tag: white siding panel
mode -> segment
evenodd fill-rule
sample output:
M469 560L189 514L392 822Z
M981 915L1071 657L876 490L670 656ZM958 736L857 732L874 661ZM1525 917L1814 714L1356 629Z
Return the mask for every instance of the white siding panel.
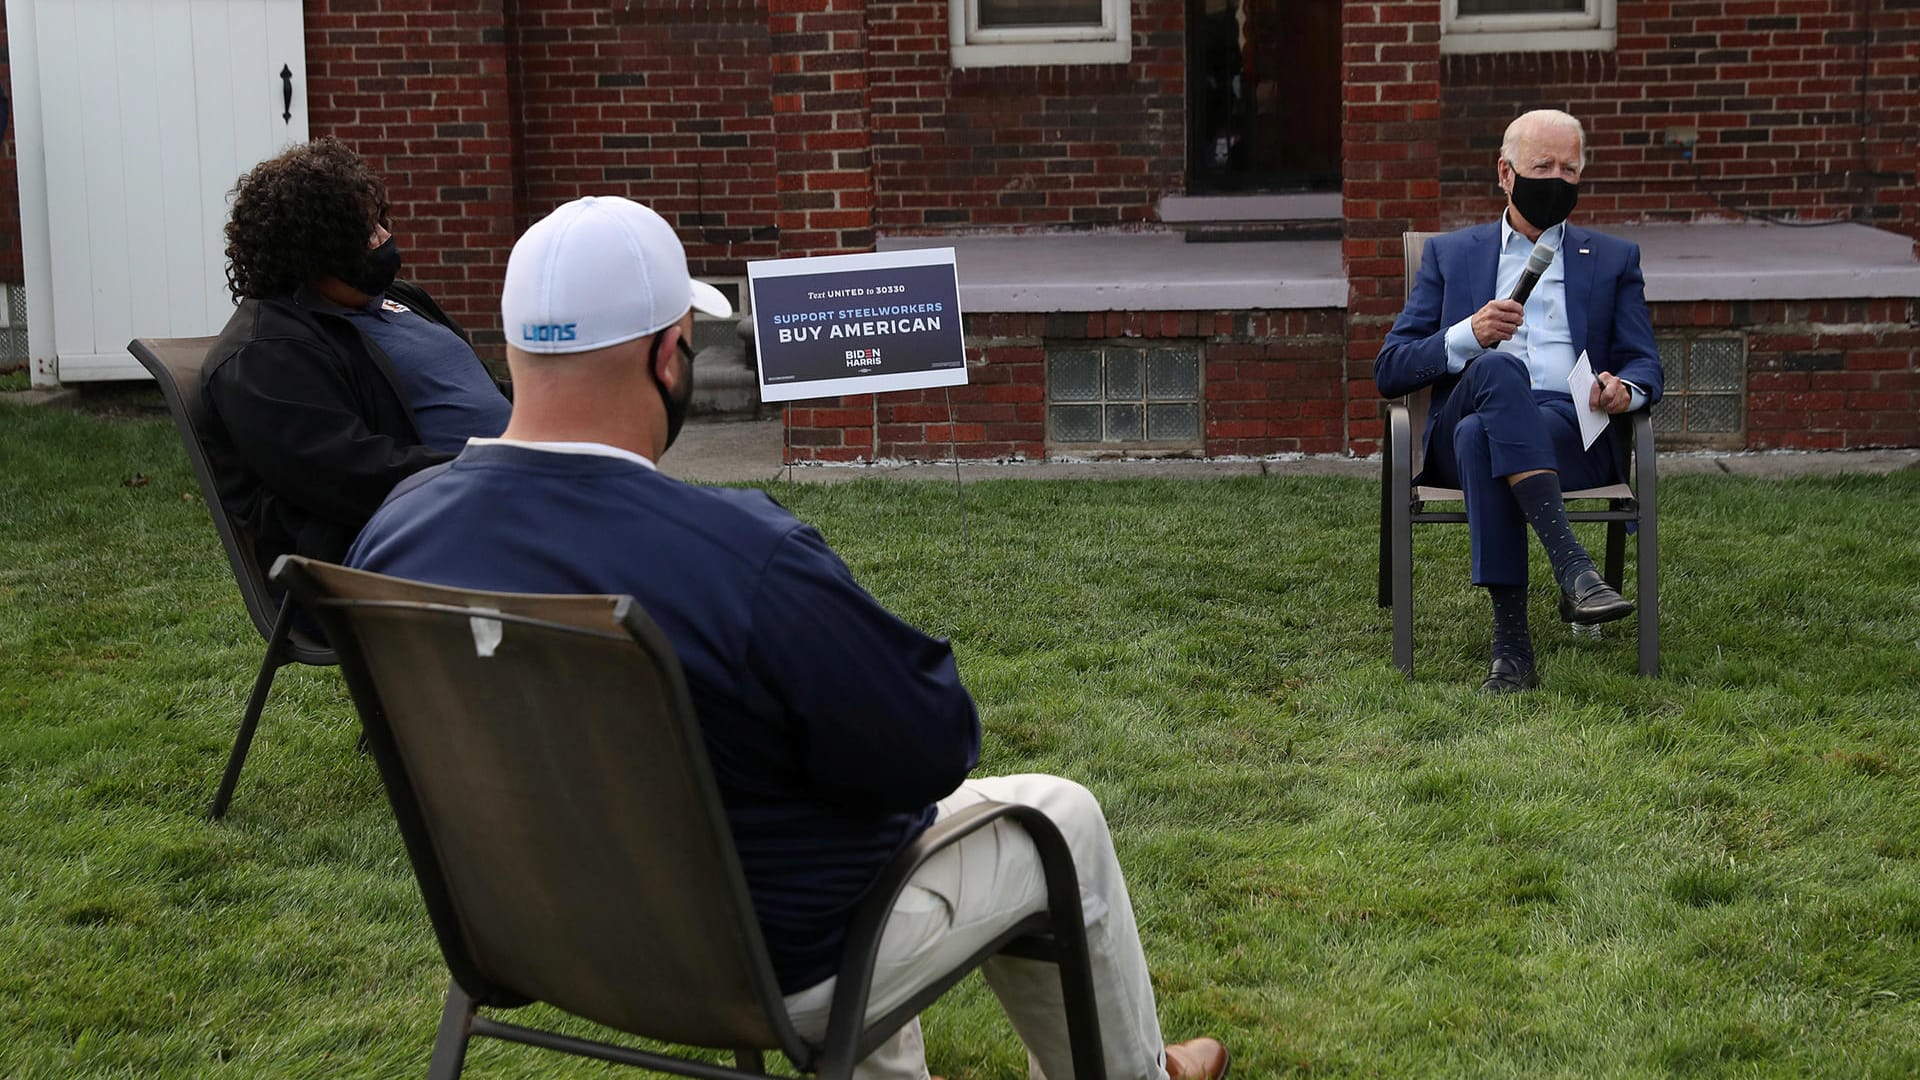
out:
M242 171L273 155L281 144L282 83L277 74L282 62L268 56L267 0L227 0L228 68L234 73L233 97L239 120L235 130Z
M127 338L172 335L171 284L182 273L195 274L199 268L178 266L169 242L166 203L166 175L171 161L193 156L194 133L190 130L167 129L162 104L161 50L157 47L156 31L155 4L118 4L113 7L114 24L113 55L121 80L120 110L121 130L119 176L124 193L125 223L120 253L114 265L94 268L97 276L111 275L127 297ZM95 343L102 352L110 348L114 342L103 337ZM163 8L178 7L176 0L158 5Z
M123 118L123 85L130 89L138 85L123 82L124 70L117 55L116 6L108 0L86 0L76 5L78 38L91 56L114 56L110 64L83 64L81 83L83 135L88 215L92 223L86 252L92 261L92 332L76 342L62 336L61 352L104 353L121 348L133 337L132 298L127 270L129 225L128 190L123 166L128 127Z
M288 146L306 142L309 138L307 75L304 54L304 33L301 3L297 0L266 0L267 40L267 55L274 81L276 97L272 117L276 127L275 139L268 154L276 153ZM291 120L284 120L279 75L282 65L290 68L292 77Z
M47 212L49 227L54 340L57 351L92 351L92 320L91 235L84 140L87 134L81 96L81 73L89 67L81 57L77 7L65 4L42 4L36 8L47 180Z
M6 0L17 30L15 74L29 73L34 93L22 95L21 150L23 209L36 227L23 227L23 252L33 287L35 356L45 350L61 381L138 377L141 371L123 351L130 337L187 336L217 332L233 311L225 283L224 227L230 210L228 194L240 173L308 136L302 1L298 0ZM285 66L292 77L291 118L279 72Z
M21 216L21 233L32 385L37 389L58 387L58 360L54 332L53 278L47 192L45 112L42 104L43 83L40 70L40 20L33 0L8 0L5 11L9 31L15 147L17 153Z
M191 7L191 33L201 186L197 192L203 229L203 258L216 269L224 283L224 227L230 211L229 193L237 179L254 161L242 161L238 146L235 88L224 0L197 0ZM233 310L225 289L205 296L206 334L219 330Z
M209 309L207 290L223 278L218 265L209 261L208 233L219 233L220 222L206 219L201 197L202 184L218 180L203 177L199 153L201 137L196 100L192 26L186 6L174 0L154 23L152 47L156 63L154 95L161 120L157 127L160 146L154 171L160 189L162 246L143 261L153 267L164 267L165 278L156 292L164 296L167 336L195 336L206 332Z

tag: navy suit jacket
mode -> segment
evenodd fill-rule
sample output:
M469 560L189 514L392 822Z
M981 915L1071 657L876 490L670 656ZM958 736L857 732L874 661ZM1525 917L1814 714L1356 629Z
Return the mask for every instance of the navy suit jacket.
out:
M1432 385L1426 437L1460 377L1447 371L1446 330L1471 315L1494 296L1499 259L1501 225L1497 220L1428 239L1416 281L1374 364L1374 378L1381 394L1392 399ZM1574 353L1586 352L1594 373L1609 372L1645 390L1649 404L1661 398L1663 373L1645 299L1639 245L1567 224L1559 257L1564 260L1566 302Z

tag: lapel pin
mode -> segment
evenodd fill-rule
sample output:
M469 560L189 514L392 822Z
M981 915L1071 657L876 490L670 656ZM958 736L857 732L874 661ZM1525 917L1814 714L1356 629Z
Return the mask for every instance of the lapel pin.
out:
M1590 249L1586 248L1579 248L1577 253L1584 255L1590 254Z

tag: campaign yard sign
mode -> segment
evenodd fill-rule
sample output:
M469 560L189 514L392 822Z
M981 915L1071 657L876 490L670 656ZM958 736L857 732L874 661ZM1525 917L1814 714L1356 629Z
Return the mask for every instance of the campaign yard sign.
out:
M752 262L748 269L761 400L770 402L959 385L967 382L964 340L953 248L926 249Z

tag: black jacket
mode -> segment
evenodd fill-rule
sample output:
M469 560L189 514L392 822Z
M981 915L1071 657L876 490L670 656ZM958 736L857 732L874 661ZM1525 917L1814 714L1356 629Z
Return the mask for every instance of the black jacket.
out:
M286 297L242 301L208 355L201 380L209 417L203 437L224 506L250 537L263 569L290 552L336 563L394 485L409 474L452 457L422 444L414 415L387 355L319 295L303 288ZM467 334L418 286L396 281L387 294L470 341Z

